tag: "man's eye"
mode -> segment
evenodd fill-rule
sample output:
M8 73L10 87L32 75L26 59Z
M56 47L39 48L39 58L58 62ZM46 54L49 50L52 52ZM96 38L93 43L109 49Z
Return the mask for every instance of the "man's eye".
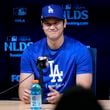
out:
M59 24L61 22L57 21L53 24Z
M49 23L45 23L45 25L50 26L52 25Z
M49 23L45 22L44 24L47 26L58 25L59 23L60 22Z

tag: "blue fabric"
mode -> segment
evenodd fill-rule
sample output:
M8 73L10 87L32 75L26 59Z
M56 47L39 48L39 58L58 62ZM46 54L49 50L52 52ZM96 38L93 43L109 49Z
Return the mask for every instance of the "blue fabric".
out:
M63 44L59 49L55 50L50 49L48 46L45 38L33 44L26 48L21 58L21 73L31 73L35 75L38 80L40 77L39 71L36 65L37 58L40 56L47 56L49 60L49 64L47 68L43 70L44 90L44 96L46 97L48 92L50 92L48 88L48 86L52 86L53 87L57 90L62 93L66 89L71 87L74 86L75 82L75 78L76 74L91 73L92 73L92 59L88 49L87 48L87 47L80 42L70 37L65 36L64 39L65 39Z
M61 19L64 19L64 15L63 8L62 7L58 5L51 4L42 8L42 14L41 19L43 19L49 17L53 17Z

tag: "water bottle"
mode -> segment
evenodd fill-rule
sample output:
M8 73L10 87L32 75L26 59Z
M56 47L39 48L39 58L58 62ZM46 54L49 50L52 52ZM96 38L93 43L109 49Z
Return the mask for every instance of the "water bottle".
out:
M30 102L31 106L31 110L41 110L42 101L42 97L41 86L39 84L39 80L33 80L32 83L31 89Z

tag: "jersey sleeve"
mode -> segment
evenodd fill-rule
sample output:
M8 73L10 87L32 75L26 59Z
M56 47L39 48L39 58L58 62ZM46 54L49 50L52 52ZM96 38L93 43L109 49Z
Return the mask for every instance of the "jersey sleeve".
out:
M78 50L78 52L76 64L77 65L76 68L77 66L76 71L77 74L81 74L86 73L84 74L89 73L93 73L93 66L92 61L92 57L88 48L86 46Z
M33 73L31 66L31 58L29 52L28 48L27 50L26 48L21 57L20 68L20 72L23 73Z

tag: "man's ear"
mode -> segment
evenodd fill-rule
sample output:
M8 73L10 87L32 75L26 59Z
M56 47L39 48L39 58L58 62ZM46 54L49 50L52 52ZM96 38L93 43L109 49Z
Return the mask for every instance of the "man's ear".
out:
M66 28L67 20L65 18L64 23L64 28Z
M41 26L42 24L42 19L41 21Z
M41 25L43 30L43 21L41 19Z

